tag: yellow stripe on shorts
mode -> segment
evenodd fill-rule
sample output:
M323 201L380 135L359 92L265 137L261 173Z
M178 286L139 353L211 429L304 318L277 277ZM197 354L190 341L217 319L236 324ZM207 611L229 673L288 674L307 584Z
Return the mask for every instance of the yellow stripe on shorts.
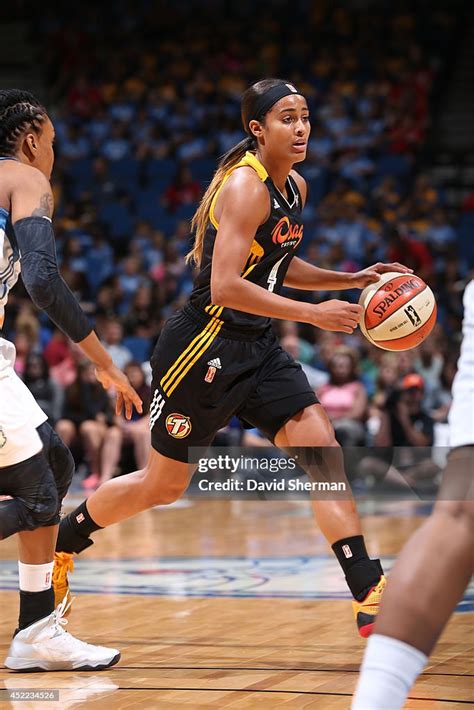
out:
M169 386L171 383L168 384L169 390L165 393L170 397L175 389L195 363L210 346L222 327L224 321L217 320L215 325L207 333L205 342L201 343L201 347L200 347L191 361L187 360L184 364L185 369L180 368L180 373L172 386Z
M172 383L196 352L196 349L200 348L203 342L206 342L210 334L212 334L217 326L222 325L222 322L215 318L213 318L206 326L191 342L187 347L175 361L161 380L160 384L165 394L169 394L168 389Z

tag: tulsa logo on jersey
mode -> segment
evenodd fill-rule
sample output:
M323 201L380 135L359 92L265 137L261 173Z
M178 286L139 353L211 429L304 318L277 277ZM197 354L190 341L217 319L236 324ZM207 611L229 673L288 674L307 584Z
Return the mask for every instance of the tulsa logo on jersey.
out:
M296 248L302 239L303 237L303 224L292 224L288 216L283 216L277 223L271 232L273 244L279 244L283 247L292 247Z

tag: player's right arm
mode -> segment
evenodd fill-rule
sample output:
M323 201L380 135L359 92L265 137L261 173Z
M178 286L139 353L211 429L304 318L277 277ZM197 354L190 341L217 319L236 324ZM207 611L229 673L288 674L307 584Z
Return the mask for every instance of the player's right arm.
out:
M230 177L218 198L215 212L219 225L214 247L212 262L211 289L211 299L214 304L261 316L309 323L322 329L352 333L360 320L361 306L338 300L331 300L316 305L293 300L268 291L241 276L250 252L250 248L258 227L269 217L269 192L251 169L241 168Z
M131 417L133 404L141 413L142 402L126 377L114 364L110 356L103 347L81 307L60 274L57 263L52 220L54 201L49 181L39 170L26 166L19 167L10 190L11 219L20 254L21 272L25 287L35 305L46 313L53 322L81 348L84 353L96 366L96 375L104 387L114 386L117 392L116 411L120 413L124 405L127 418Z

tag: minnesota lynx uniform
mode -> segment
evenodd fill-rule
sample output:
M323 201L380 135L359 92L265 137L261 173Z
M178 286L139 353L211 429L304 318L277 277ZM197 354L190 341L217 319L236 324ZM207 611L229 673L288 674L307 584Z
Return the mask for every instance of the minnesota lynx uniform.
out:
M26 460L42 450L43 444L36 428L46 421L47 416L41 409L28 389L16 374L14 368L16 353L13 343L1 337L1 326L4 320L4 314L9 292L17 281L20 270L19 254L15 242L8 212L0 207L0 469Z
M464 307L463 328L463 338L457 372L452 387L453 401L449 414L450 446L455 447L474 445L474 279L466 287L463 300Z
M281 427L301 409L318 402L299 364L281 348L270 326L271 319L212 304L210 287L213 249L218 226L213 212L219 190L211 203L209 224L204 238L202 264L188 302L183 309L168 320L158 341L151 359L153 375L150 421L153 447L165 456L185 462L189 460L188 447L208 447L219 428L224 427L233 415L237 415L245 424L259 428L271 441ZM301 198L295 180L290 176L286 182L287 198L276 188L264 167L252 153L248 152L241 161L224 175L220 189L234 170L244 166L251 167L268 189L270 201L270 216L257 230L241 277L275 293L280 292L290 263L302 239Z

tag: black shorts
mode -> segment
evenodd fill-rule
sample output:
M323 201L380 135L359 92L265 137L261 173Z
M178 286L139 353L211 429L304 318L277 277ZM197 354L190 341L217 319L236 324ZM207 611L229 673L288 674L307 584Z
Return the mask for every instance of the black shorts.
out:
M43 444L43 450L26 460L0 469L0 495L10 495L14 499L3 504L0 520L0 540L22 530L33 530L42 526L51 526L59 523L61 505L70 485L74 471L74 461L69 450L48 423L45 422L36 428Z
M245 426L257 427L271 442L284 424L301 410L318 402L300 365L282 349L271 328L258 335L226 327L220 320L210 317L188 304L168 320L155 347L151 360L153 377L152 386L153 399L150 408L150 424L153 448L165 456L183 462L191 461L188 452L189 447L208 447L218 430L226 425L234 414L238 416Z

